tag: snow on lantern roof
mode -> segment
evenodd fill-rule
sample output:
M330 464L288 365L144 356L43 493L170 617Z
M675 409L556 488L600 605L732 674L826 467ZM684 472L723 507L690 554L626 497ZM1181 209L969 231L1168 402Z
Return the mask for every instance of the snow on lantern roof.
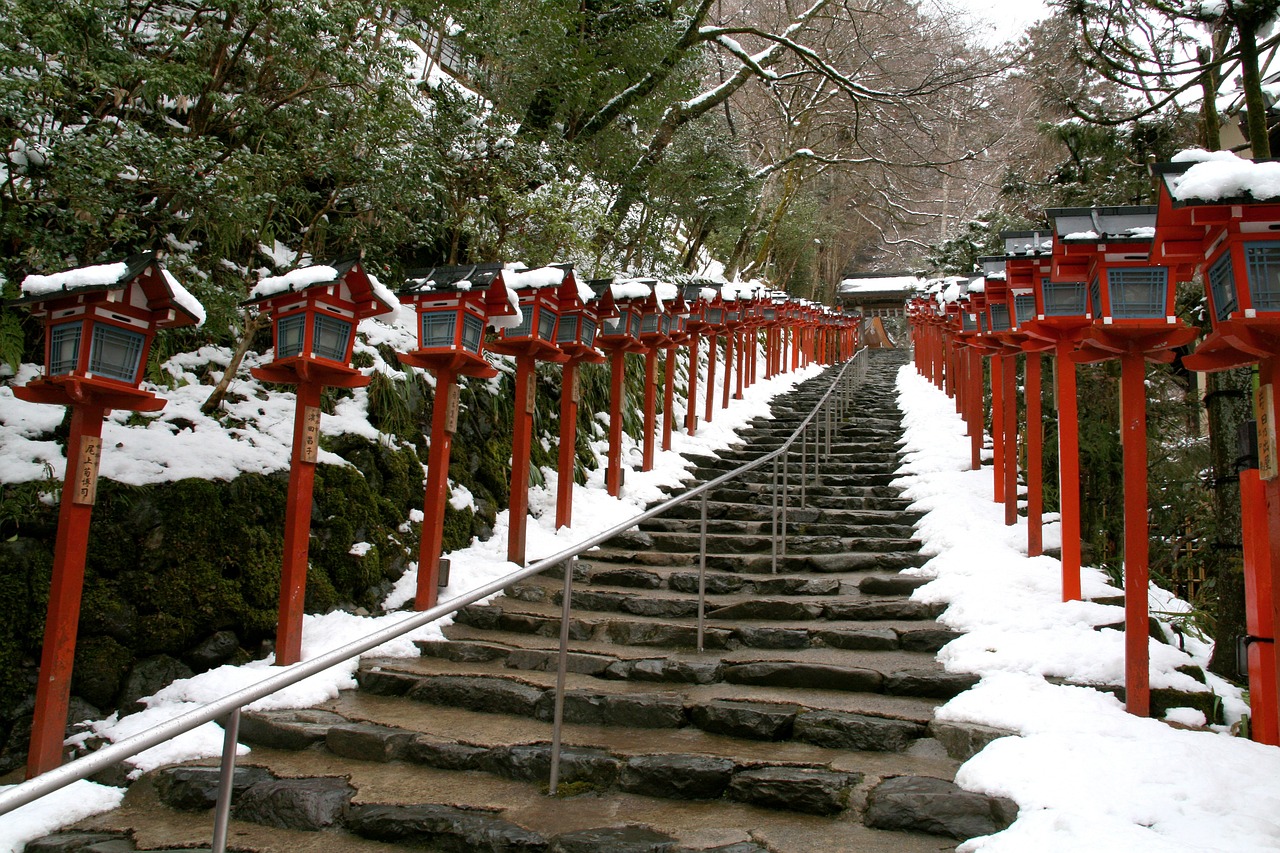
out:
M1240 157L1229 151L1210 152L1199 149L1187 149L1174 156L1172 164L1160 164L1153 169L1164 181L1173 201L1186 203L1199 202L1265 201L1280 197L1280 160L1251 160Z
M291 291L300 291L319 284L327 284L336 282L339 276L337 271L333 266L318 264L296 269L282 275L262 278L252 289L249 296L250 301L255 301Z
M922 279L914 275L888 275L868 274L851 276L841 281L837 291L839 295L854 294L898 294L916 290L925 283Z
M159 263L159 255L153 251L133 255L120 262L87 266L50 274L31 274L25 277L20 286L21 297L14 304L37 302L63 294L79 291L89 292L119 289L126 286L154 266L159 273L158 280L163 282L165 291L152 310L158 310L167 304L181 311L189 319L178 323L169 322L161 325L203 325L207 316L203 306L172 274Z
M643 299L648 297L652 292L653 279L627 278L619 278L611 281L610 288L612 295L615 299Z
M1063 242L1150 242L1154 237L1154 230L1157 208L1153 206L1120 206L1092 208L1059 208L1046 210L1046 214L1052 223L1057 238Z
M982 276L971 279L966 289L968 293L985 293L986 278Z
M376 305L373 311L358 311L359 317L372 316L390 323L398 316L400 303L394 294L373 275L367 273L361 264L361 254L353 254L329 264L316 264L299 268L282 275L263 278L251 291L246 304L260 302L284 293L304 291L312 287L333 285L344 281L350 292L350 298L359 304L371 301Z
M534 269L530 269L522 265L508 265L504 271L504 280L510 288L517 290L528 289L538 289L550 286L557 286L563 283L566 274L572 270L572 264L553 264Z

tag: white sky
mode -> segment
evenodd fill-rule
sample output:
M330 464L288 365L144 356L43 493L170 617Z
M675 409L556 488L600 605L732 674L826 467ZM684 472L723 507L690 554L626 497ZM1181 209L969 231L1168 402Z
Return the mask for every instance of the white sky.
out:
M924 0L922 7L927 10L932 8L942 15L949 15L955 12L968 16L973 22L984 43L994 46L1007 41L1016 41L1027 27L1048 15L1049 11L1044 0Z

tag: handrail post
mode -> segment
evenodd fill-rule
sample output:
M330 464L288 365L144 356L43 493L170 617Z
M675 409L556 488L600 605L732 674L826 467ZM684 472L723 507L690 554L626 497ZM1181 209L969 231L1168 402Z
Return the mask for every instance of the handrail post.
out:
M776 575L778 567L778 471L779 465L777 455L773 459L771 494L771 544L772 566L771 573Z
M570 557L563 562L564 579L556 687L553 718L553 727L550 763L549 796L557 796L559 784L564 701L567 672L567 650L571 610L572 587L575 557Z
M806 490L807 468L807 423L801 430L801 460L799 481L800 485L800 506L802 510L807 507L807 494Z
M781 499L782 503L781 512L781 530L780 555L785 559L788 532L787 519L789 483L789 461L790 447L787 446L782 455L782 488Z
M701 496L700 529L699 582L697 641L697 652L704 652L705 589L705 579L707 544L707 492L704 491Z
M231 803L234 786L234 777L240 715L240 708L236 708L229 713L224 722L224 743L220 769L218 793L215 808L213 833L211 843L212 853L225 853L227 842Z

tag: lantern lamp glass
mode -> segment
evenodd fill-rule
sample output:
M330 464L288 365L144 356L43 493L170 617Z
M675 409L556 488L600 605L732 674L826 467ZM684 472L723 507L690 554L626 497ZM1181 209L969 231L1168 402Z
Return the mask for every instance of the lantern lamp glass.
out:
M276 325L276 358L281 359L293 357L300 355L303 349L305 326L305 313L295 313L278 318Z
M721 325L724 321L724 310L720 308L714 308L708 307L705 311L705 318L707 323L714 325Z
M317 313L314 318L313 335L313 352L315 356L342 362L347 362L347 351L351 336L352 326L351 322Z
M421 316L421 342L423 348L450 348L454 347L457 316L457 312L453 310L424 312Z
M1083 317L1088 311L1088 289L1083 282L1052 282L1043 277L1041 284L1044 302L1044 313L1046 317L1055 316L1059 317L1066 316Z
M1206 275L1215 309L1215 316L1217 320L1224 320L1234 311L1238 309L1237 291L1232 264L1231 252L1223 252L1221 257L1209 268Z
M462 344L465 349L474 353L479 353L483 338L484 321L472 314L464 314L463 319Z
M1009 308L1006 303L994 303L989 306L990 313L991 329L996 332L1007 331L1010 329L1010 317Z
M73 372L77 366L83 324L78 321L55 325L50 328L50 351L48 369L48 375L66 374Z
M777 319L777 310L773 308L765 308L763 312L764 319L767 321L773 321Z
M1280 311L1280 242L1260 241L1247 244L1245 248L1246 266L1253 308L1260 311Z
M99 375L129 383L137 381L145 337L144 333L95 322L90 350L89 373Z
M548 341L554 341L557 323L557 315L552 309L545 307L540 308L538 322L538 336L541 340Z
M648 313L642 316L641 327L641 334L655 334L659 332L660 316L656 313Z
M580 343L586 346L590 347L594 345L594 341L597 331L598 325L595 320L583 314L581 321L581 332Z
M1015 294L1014 299L1014 321L1015 325L1019 326L1028 321L1035 319L1035 298L1033 293Z
M1090 312L1095 319L1102 317L1101 304L1101 299L1100 280L1096 278L1091 283L1089 289L1089 302Z
M1108 270L1108 279L1112 316L1118 319L1151 319L1165 317L1168 280L1168 270L1162 267L1130 268Z
M962 330L965 332L972 332L977 331L978 328L975 315L966 312L961 313L962 323Z
M569 312L560 316L554 339L557 344L568 343L577 343L579 338L579 328L582 318L581 312Z
M527 304L521 307L522 318L520 323L516 326L503 330L502 338L509 339L520 339L532 337L532 326L535 309L533 305Z
M638 311L632 310L623 312L627 318L629 333L632 338L638 339L641 334L641 317Z

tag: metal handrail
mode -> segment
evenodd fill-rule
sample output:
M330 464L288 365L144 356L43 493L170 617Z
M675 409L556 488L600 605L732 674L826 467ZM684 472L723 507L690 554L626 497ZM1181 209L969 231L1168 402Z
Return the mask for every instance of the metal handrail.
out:
M852 365L858 378L865 376L867 355L864 348L843 364L831 386L789 438L777 449L689 490L547 558L424 611L406 616L403 620L349 644L291 666L270 677L19 784L0 793L0 816L210 721L226 717L219 798L216 807L212 850L224 852L240 712L245 706L333 666L338 665L489 596L499 593L513 584L564 563L565 587L553 741L551 793L557 790L559 756L572 577L572 561L582 553L697 496L703 498L699 617L699 651L701 646L706 540L706 493L781 456L783 460L783 539L785 548L786 456L798 438L804 447L806 430L813 424L818 442L816 417L830 401ZM826 419L827 441L829 445L831 418ZM839 397L842 410L848 401ZM802 469L801 486L806 479Z

